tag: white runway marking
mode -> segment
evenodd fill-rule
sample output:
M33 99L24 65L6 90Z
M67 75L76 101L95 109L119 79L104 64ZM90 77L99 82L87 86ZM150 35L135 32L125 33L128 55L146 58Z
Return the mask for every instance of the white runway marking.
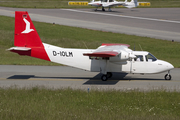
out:
M165 22L174 23L178 23L179 25L180 21L176 21L166 20L161 19L147 18L141 17L127 16L123 15L109 14L94 12L83 11L71 9L60 9L63 10L77 12L85 13L94 14L104 15L118 17L130 18L135 19L145 20L154 21Z

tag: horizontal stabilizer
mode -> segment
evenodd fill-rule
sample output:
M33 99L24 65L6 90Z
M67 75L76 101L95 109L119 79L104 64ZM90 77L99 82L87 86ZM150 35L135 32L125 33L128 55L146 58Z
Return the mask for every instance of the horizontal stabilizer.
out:
M31 48L25 47L12 47L8 49L9 51L17 53L20 55L26 55L31 56Z
M118 52L110 51L106 51L102 52L98 52L90 53L85 53L82 55L87 56L100 57L113 57L118 55L119 53Z
M15 51L27 51L31 50L31 48L25 47L14 47L7 49L10 51L14 50Z

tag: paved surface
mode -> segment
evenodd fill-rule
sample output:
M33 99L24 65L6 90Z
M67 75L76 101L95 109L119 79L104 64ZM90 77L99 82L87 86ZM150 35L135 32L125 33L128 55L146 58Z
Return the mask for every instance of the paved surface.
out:
M8 65L0 65L0 87L14 87L14 86L22 88L23 87L44 86L48 88L65 88L69 87L75 89L80 89L87 90L88 88L93 89L100 89L107 90L111 89L120 90L130 90L134 89L145 90L159 89L164 88L162 89L172 90L177 89L175 90L180 91L180 81L179 77L180 69L174 69L171 71L172 79L173 80L169 81L164 80L164 76L166 73L147 75L137 75L139 74L134 75L122 73L113 73L113 77L107 81L102 81L100 80L101 76L101 74L94 72L90 72L81 70L74 68L62 66L28 66Z
M10 8L0 7L0 15L10 16L14 17L13 11L14 12L15 10L22 11L28 11L32 19L32 20L50 23L54 23L64 25L79 27L100 30L105 31L109 31L113 32L130 34L132 35L145 36L155 38L159 38L159 39L180 41L180 8L147 8L125 9L113 9L112 8L113 12L104 12L100 11L94 12L93 9L36 9L14 8Z

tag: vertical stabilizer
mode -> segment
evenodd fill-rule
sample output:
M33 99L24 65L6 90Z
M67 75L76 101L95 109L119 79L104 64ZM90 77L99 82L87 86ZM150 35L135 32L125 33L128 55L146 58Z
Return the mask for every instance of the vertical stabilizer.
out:
M137 7L137 4L138 0L131 0L131 3L134 4L134 7Z
M20 55L25 55L29 56L46 60L50 61L49 57L46 52L45 48L34 26L32 22L28 13L29 12L23 11L16 11L15 14L15 26L14 41L14 45L17 47L13 47L7 50L11 50L9 51L17 53Z
M16 11L15 14L15 26L14 41L14 45L18 47L41 47L42 45L41 39L40 38L30 18L28 12L22 11Z
M128 2L125 0L124 4L122 5L125 7L129 8L133 8L138 6L137 2L138 3L137 1L139 0L132 0L129 2Z
M138 0L134 0L135 7L139 6L138 5Z

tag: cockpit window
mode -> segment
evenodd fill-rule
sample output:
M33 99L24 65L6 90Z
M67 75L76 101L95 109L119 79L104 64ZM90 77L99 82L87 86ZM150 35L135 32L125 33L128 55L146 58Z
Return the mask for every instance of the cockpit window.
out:
M136 55L136 58L133 59L136 61L140 61L140 62L144 61L143 56L144 55Z
M147 62L152 62L157 60L157 58L150 53L147 53L149 54L145 56Z

